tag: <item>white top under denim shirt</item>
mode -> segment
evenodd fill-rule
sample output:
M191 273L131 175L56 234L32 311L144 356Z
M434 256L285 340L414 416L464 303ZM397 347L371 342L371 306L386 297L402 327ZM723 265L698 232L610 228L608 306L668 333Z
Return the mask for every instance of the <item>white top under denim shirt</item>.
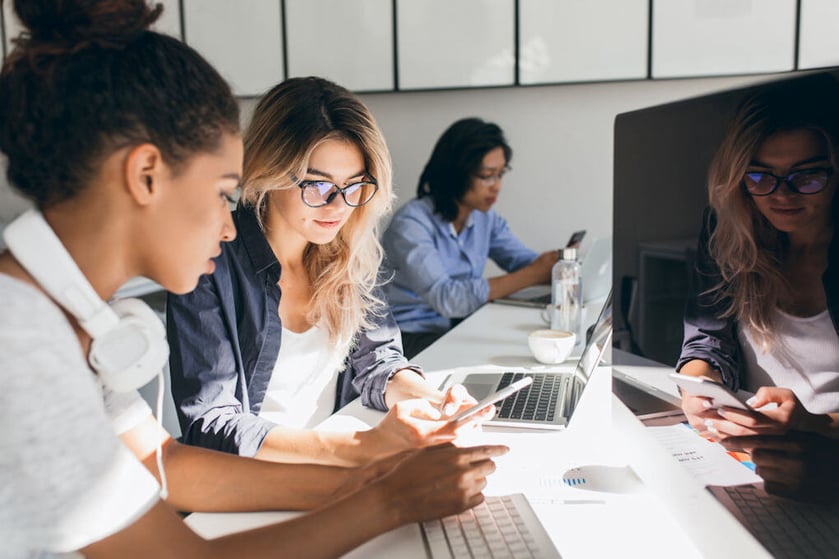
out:
M773 319L773 324L776 335L775 344L765 353L754 339L749 328L741 323L737 326L745 363L744 388L753 392L762 386L777 386L787 388L793 391L808 411L818 414L839 412L839 336L833 327L828 310L811 317L797 317L775 308Z
M344 354L334 343L330 343L328 330L323 325L316 325L301 333L282 328L282 343L272 375L267 387L259 416L283 426L305 429L313 428L333 413L336 401L338 374L343 362Z
M159 500L158 482L117 437L147 418L152 411L136 391L118 394L102 388L96 376L89 368L75 332L61 310L39 290L0 273L0 438L0 556L18 559L82 557L75 551L120 531L145 514Z
M382 239L386 255L385 278L394 277L384 288L393 315L402 331L414 333L447 331L451 326L451 319L468 316L488 301L489 292L488 281L483 275L487 260L491 259L506 272L513 272L533 262L539 256L513 235L504 219L493 210L486 212L472 210L462 231L458 234L451 223L435 212L433 202L429 196L410 201L396 212Z

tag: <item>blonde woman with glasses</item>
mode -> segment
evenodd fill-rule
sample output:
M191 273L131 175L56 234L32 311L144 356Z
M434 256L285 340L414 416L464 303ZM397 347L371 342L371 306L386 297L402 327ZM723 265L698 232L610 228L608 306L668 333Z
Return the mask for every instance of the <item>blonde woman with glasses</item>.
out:
M196 290L185 296L170 295L167 310L172 387L184 438L187 443L267 460L357 466L401 450L453 439L455 434L442 418L475 401L458 385L442 394L424 380L421 370L403 357L398 327L380 297L378 270L382 256L377 234L378 223L392 207L391 164L384 138L368 109L347 90L320 78L295 78L279 84L259 102L244 138L245 152L242 198L233 215L239 238L225 246L213 274L202 278ZM390 412L372 430L353 432L317 432L310 429L359 395L364 405Z
M753 456L770 490L782 493L803 493L812 482L801 467L802 457L816 447L829 448L835 457L839 433L839 243L834 232L837 219L837 149L839 138L839 88L832 76L824 76L765 86L742 104L712 163L708 183L710 207L705 216L698 251L693 292L686 309L683 350L677 366L682 374L706 377L756 394L748 402L755 412L727 408L713 409L706 398L684 395L682 407L693 425L720 438L739 437L727 445L759 450ZM772 440L784 435L785 441Z
M387 284L385 293L401 330L406 356L413 357L463 319L488 301L502 297L528 286L550 283L551 270L557 259L557 251L548 251L540 255L526 247L510 230L505 219L492 210L501 192L504 175L508 172L512 151L499 125L476 118L466 118L453 123L438 140L419 180L416 199L410 201L397 211L383 236L386 258L386 274L394 279ZM484 278L483 273L489 258L507 273L491 278Z

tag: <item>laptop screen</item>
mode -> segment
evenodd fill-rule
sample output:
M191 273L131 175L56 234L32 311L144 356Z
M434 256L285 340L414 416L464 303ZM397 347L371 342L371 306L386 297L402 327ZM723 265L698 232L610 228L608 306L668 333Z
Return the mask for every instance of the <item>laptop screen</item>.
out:
M587 341L580 358L575 368L573 386L566 407L565 415L569 420L580 399L584 388L602 359L606 349L610 347L612 334L612 292L610 291L594 325L588 329L586 336Z

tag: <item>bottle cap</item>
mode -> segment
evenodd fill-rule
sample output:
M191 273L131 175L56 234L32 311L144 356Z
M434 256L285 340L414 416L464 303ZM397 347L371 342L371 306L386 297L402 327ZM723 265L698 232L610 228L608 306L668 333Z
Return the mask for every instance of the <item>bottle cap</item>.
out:
M576 248L569 247L567 248L561 249L560 254L560 260L575 261L577 257L577 252Z

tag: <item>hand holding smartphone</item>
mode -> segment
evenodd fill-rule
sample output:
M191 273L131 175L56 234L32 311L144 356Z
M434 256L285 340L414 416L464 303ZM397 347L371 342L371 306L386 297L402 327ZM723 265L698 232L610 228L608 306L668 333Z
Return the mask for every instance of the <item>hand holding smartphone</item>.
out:
M713 408L717 408L725 406L750 411L753 409L746 403L751 394L736 393L723 384L707 379L699 377L684 375L677 373L672 373L668 376L685 392L692 395L705 397L711 399Z
M533 383L533 377L527 376L492 394L473 406L449 418L448 425L460 424L489 408L491 406L500 401L505 399Z

